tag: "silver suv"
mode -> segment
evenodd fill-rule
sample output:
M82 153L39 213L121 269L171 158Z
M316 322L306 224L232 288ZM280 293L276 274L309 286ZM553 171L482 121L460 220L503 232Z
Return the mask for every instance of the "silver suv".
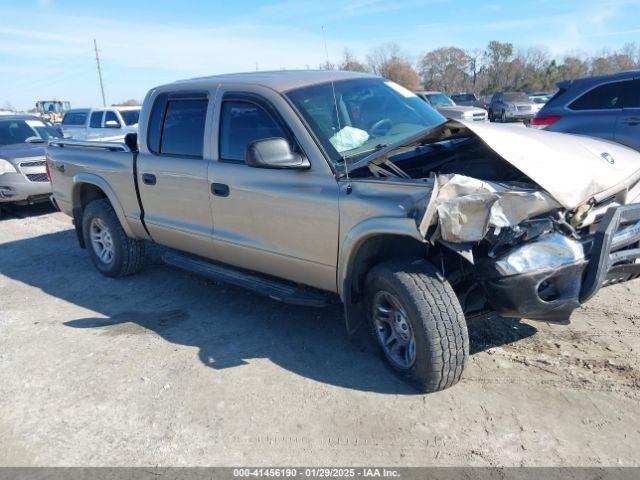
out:
M525 92L500 92L494 94L487 108L490 121L500 121L505 122L516 120L528 122L535 115L535 107L533 102Z

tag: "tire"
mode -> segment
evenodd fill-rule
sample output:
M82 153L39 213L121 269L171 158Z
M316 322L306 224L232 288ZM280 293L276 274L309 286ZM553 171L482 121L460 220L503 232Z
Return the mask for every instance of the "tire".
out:
M506 111L503 110L501 116L501 122L503 123L507 123L508 119L507 121Z
M95 267L104 275L108 277L121 277L138 273L144 264L145 243L142 241L129 238L122 227L110 202L106 199L98 199L89 203L84 209L82 223L82 233L89 256ZM102 246L108 245L111 254L106 256L99 256L99 246L92 239L92 234L96 239L100 228L107 233L108 237L102 233Z
M385 361L398 376L422 392L429 393L443 390L456 384L460 379L469 357L469 342L466 321L458 300L451 286L431 264L422 259L389 261L374 267L368 274L366 284L366 301L371 332ZM385 335L392 329L388 324L401 325L395 342L398 352L402 352L400 337L405 321L414 339L412 350L410 340L404 348L405 354L393 355L382 344L389 339ZM390 322L379 320L388 313L381 314L387 293L397 300L405 317ZM400 365L399 357L412 357L415 359Z
M488 116L489 122L494 122L495 120L495 118L494 118L492 110L489 110L488 112Z

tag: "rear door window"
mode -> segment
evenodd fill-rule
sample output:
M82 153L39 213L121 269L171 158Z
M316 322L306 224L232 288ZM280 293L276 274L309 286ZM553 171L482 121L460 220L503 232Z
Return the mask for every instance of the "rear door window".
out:
M120 124L120 122L118 118L115 113L116 112L110 111L106 111L105 114L105 120L104 118L105 126L106 128L106 122L111 121L115 121L119 126Z
M203 154L204 134L207 108L208 102L206 98L188 99L168 98L162 130L159 153L167 155L202 158Z
M69 126L82 126L85 124L87 115L86 113L68 113L63 117L62 125Z
M102 120L103 114L102 110L97 112L93 112L91 113L90 122L90 128L101 128L102 126Z
M623 81L621 82L613 82L604 84L594 88L586 93L570 104L569 108L576 110L602 110L619 109L625 107L625 101L630 103L631 87L632 81Z
M286 134L266 110L256 103L245 101L224 101L222 105L220 128L220 159L243 162L245 158L245 153L249 144L257 140L280 137L287 138Z

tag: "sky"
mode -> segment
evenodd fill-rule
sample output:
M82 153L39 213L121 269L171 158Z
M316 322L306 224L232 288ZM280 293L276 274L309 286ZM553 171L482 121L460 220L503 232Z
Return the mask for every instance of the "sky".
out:
M93 44L95 37L100 53L107 104L116 103L131 98L141 100L152 86L192 77L242 71L316 68L326 60L323 33L324 28L329 59L338 63L346 46L363 60L371 48L390 42L396 43L414 60L431 49L447 46L481 50L492 40L512 42L516 47L544 47L559 60L566 53L592 54L607 49L616 49L629 42L640 42L640 0L298 0L259 1L255 0L170 0L0 0L0 109L8 101L17 109L30 109L37 100L56 98L70 101L73 107L89 107L102 104Z

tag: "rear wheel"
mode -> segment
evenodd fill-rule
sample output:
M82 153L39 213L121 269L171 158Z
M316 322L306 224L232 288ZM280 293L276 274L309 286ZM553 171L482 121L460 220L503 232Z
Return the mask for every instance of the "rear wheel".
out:
M508 120L507 119L506 111L504 110L503 109L501 116L501 122L503 123L507 123Z
M451 287L432 265L425 261L418 259L386 262L373 268L367 278L367 304L369 311L370 328L384 359L397 375L423 392L434 392L450 387L459 381L469 356L469 344L466 322L457 298Z
M145 245L143 241L129 238L124 231L110 202L106 199L97 199L88 204L85 208L83 214L82 231L86 247L94 266L104 275L110 277L120 277L136 273L143 267Z

